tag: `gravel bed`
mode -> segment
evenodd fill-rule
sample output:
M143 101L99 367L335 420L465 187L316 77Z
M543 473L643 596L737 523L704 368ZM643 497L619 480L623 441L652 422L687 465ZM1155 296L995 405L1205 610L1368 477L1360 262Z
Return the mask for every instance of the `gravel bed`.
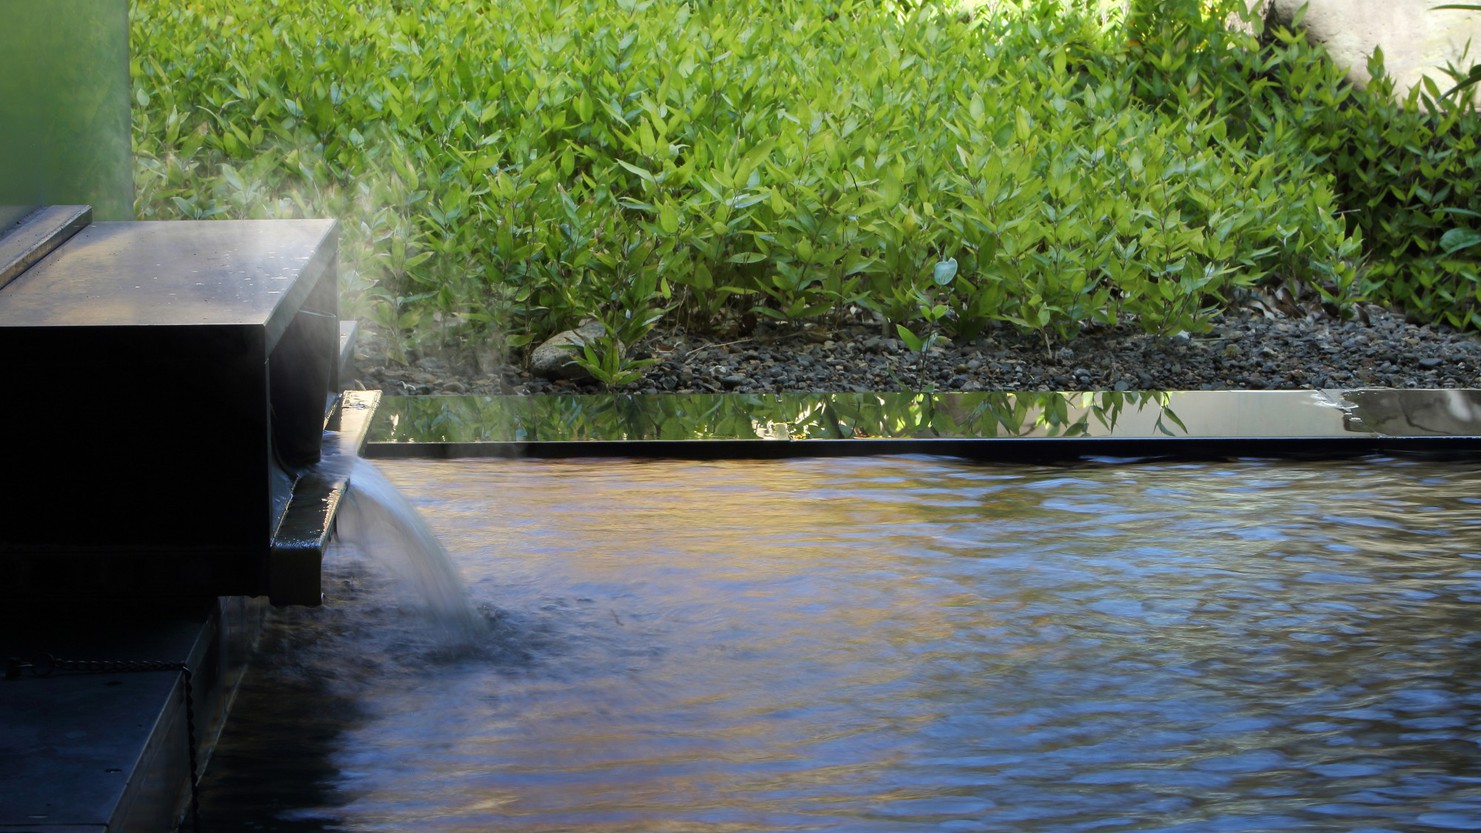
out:
M1481 337L1431 325L1416 325L1387 310L1368 305L1353 319L1267 317L1259 312L1227 312L1207 334L1158 338L1126 327L1088 333L1066 345L1047 347L1041 338L1004 329L964 343L943 342L922 356L874 327L758 329L748 336L727 341L699 339L673 330L656 332L631 350L634 357L656 359L639 381L619 390L631 393L690 392L784 392L1038 390L1130 390L1416 388L1481 388ZM392 395L597 393L604 389L595 383L538 379L512 363L489 372L468 361L428 356L406 367L385 361L372 337L358 350L356 384Z

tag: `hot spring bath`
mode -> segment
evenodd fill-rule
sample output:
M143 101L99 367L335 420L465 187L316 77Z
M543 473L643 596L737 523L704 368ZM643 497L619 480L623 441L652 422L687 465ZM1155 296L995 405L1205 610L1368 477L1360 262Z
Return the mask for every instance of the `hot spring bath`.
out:
M999 468L928 456L762 462L508 461L383 461L378 467L409 496L450 551L490 629L474 646L451 642L381 564L347 548L326 560L326 608L279 611L203 783L203 829L402 831L1396 830L1481 830L1481 466L1377 459L1333 463L1233 462Z

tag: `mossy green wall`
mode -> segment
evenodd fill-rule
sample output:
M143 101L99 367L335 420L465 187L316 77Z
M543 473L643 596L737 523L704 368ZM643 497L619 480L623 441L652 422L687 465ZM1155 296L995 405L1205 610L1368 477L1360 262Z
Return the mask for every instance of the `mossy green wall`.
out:
M0 0L0 230L39 204L92 204L96 219L131 219L133 198L129 123L128 0Z

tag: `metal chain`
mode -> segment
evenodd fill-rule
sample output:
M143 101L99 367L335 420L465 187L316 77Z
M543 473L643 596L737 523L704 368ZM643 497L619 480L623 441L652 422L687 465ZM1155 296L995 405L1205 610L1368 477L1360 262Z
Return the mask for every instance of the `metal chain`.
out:
M7 658L5 679L18 679L26 670L36 677L49 677L55 674L99 674L174 671L182 674L190 774L190 816L194 833L200 833L198 784L199 769L195 726L196 722L193 693L193 672L186 662L143 660L74 660L60 659L50 654L43 654L28 663L14 657Z

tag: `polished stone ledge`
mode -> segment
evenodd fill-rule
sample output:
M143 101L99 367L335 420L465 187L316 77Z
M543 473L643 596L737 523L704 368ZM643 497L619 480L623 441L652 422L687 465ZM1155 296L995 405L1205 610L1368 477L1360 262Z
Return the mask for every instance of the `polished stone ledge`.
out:
M382 400L366 449L368 457L564 457L581 456L755 458L923 453L1009 461L1115 457L1340 456L1376 453L1466 456L1481 454L1481 390L1364 390L1316 391L1056 392L631 395L464 397L389 397Z

